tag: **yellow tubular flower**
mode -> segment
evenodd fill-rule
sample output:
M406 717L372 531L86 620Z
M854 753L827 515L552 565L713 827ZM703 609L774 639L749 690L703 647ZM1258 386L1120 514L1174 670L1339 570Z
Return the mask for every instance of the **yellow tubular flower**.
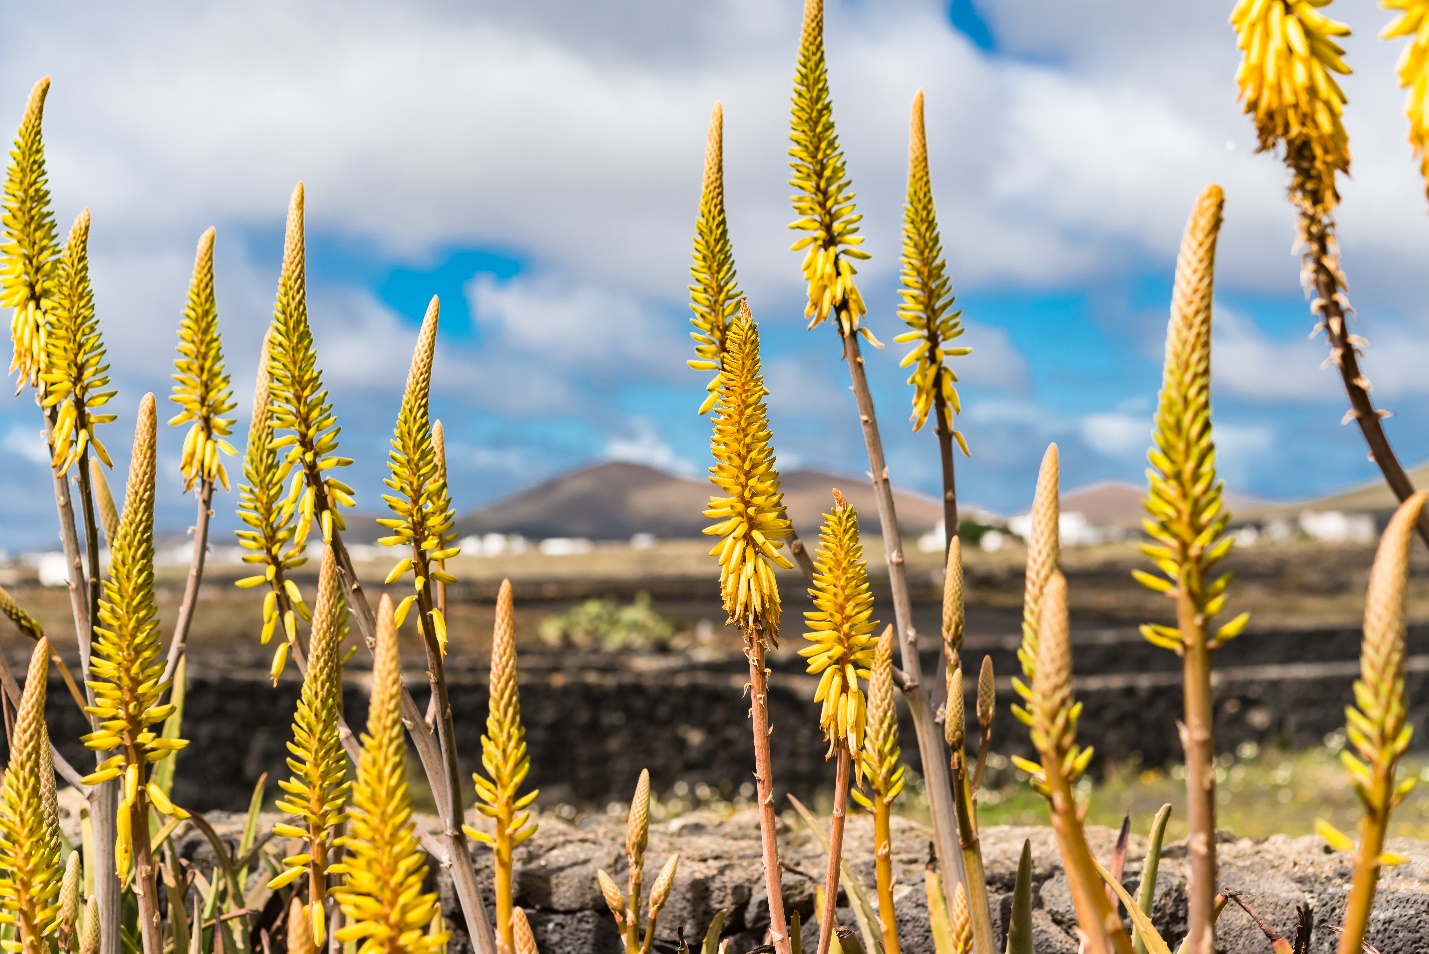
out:
M823 39L824 17L823 0L805 0L804 18L793 92L791 126L791 185L799 192L791 199L797 219L789 227L806 233L791 248L806 251L801 268L808 284L806 313L811 328L825 321L832 311L838 315L841 336L860 331L877 345L870 332L859 324L867 309L855 284L853 260L867 259L857 225L862 217L854 212L854 195L835 130Z
M1027 541L1027 556L1021 644L1017 652L1024 679L1012 678L1014 689L1025 701L1032 698L1031 686L1037 666L1041 604L1048 581L1056 570L1060 556L1059 529L1060 517L1059 494L1059 453L1056 443L1049 445L1041 464L1031 512L1031 527ZM1014 704L1011 711L1023 724L1031 725L1030 709Z
M402 685L397 635L391 599L384 594L379 605L368 721L353 787L348 834L340 839L347 852L342 866L343 882L334 892L348 923L335 934L340 943L358 942L358 954L436 954L447 939L446 934L429 934L427 928L439 911L438 895L422 891L428 868L415 828L406 771L406 747L400 710Z
M777 647L780 617L780 601L773 568L793 566L781 551L782 541L794 533L785 512L764 401L767 392L762 379L757 328L746 302L741 302L739 315L729 328L726 354L720 371L718 397L711 446L717 464L710 468L710 480L724 495L712 496L703 516L719 521L702 532L722 538L709 553L719 558L723 604L731 624L738 625L748 638L757 638Z
M1346 708L1348 748L1341 756L1364 810L1358 849L1350 838L1322 820L1316 828L1337 849L1354 852L1355 871L1345 913L1340 951L1361 951L1382 867L1403 863L1404 857L1384 852L1391 814L1414 787L1414 776L1396 781L1397 764L1407 749L1413 734L1406 691L1406 590L1416 523L1429 495L1420 491L1401 504L1384 532L1372 567L1367 595L1359 678L1353 686L1355 705Z
M43 405L58 408L53 434L53 465L56 471L67 472L90 445L96 457L106 465L113 466L109 454L94 432L98 425L112 422L116 415L99 412L117 392L105 389L109 383L105 351L98 325L90 283L87 250L91 215L87 208L76 218L57 268L53 295L44 302L47 325L45 368L40 377L44 383Z
M1383 39L1410 37L1399 59L1396 69L1399 85L1407 90L1405 111L1409 122L1408 139L1420 164L1421 175L1429 193L1429 2L1425 0L1381 0L1382 5L1389 10L1399 11L1400 16L1380 34Z
M180 327L174 390L169 399L182 407L181 412L168 422L172 426L193 422L184 443L181 464L186 491L199 481L219 483L228 491L230 482L219 454L235 457L236 451L225 438L231 431L233 420L222 417L235 407L222 353L214 288L213 259L214 228L208 228L200 238L190 287Z
M287 918L287 954L319 954L319 948L312 931L309 910L298 893L294 892L289 903Z
M151 766L187 745L186 740L160 738L163 722L173 713L174 704L159 704L171 683L161 680L165 663L154 596L154 554L153 531L155 488L156 412L154 396L147 393L141 402L120 528L111 545L111 568L99 606L89 683L96 704L85 710L99 720L99 729L81 738L90 749L102 752L119 749L84 780L91 785L123 776L115 867L122 880L128 873L133 859L131 833L134 825L148 824L142 790L160 813L181 819L188 815L170 803L165 794L147 781Z
M0 874L0 923L14 926L14 939L4 941L4 948L13 954L48 954L50 947L46 937L58 930L63 873L60 862L57 820L46 807L46 788L54 786L49 741L44 715L49 657L49 643L43 638L35 645L10 741L10 759L0 791Z
M915 432L923 427L929 415L936 407L942 418L937 423L953 435L964 454L969 454L964 437L954 428L955 415L962 411L955 385L957 377L944 359L970 354L971 348L949 346L964 333L947 274L931 189L924 121L923 90L919 90L914 99L911 126L908 189L904 214L899 315L912 329L894 338L899 343L917 342L900 364L914 367L908 382L914 389L912 420Z
M809 644L798 652L809 661L807 672L821 675L814 701L823 703L819 721L831 751L842 741L856 757L862 746L866 709L858 678L868 678L877 640L873 633L878 623L871 618L873 603L859 533L857 513L837 489L833 491L835 505L830 513L825 514L815 559L815 573L809 593L815 608L804 613Z
M726 346L728 326L738 312L741 294L738 288L732 246L728 235L724 198L722 147L722 106L716 102L710 121L702 193L694 240L691 294L696 359L688 361L690 367L699 370L718 371ZM698 411L705 415L714 405L718 395L719 377L717 373L707 387L708 395Z
M1230 18L1243 57L1236 75L1245 112L1254 118L1261 150L1269 150L1284 141L1289 159L1298 166L1296 175L1310 178L1324 212L1339 202L1334 182L1337 173L1348 173L1350 162L1348 138L1341 118L1346 99L1334 75L1351 72L1342 59L1344 51L1333 38L1349 35L1349 28L1320 12L1331 0L1238 0Z
M1141 548L1154 561L1160 576L1136 570L1133 575L1148 588L1175 598L1183 594L1191 601L1196 617L1208 622L1224 609L1230 577L1228 571L1212 579L1211 573L1229 551L1233 542L1224 532L1230 518L1223 506L1223 483L1217 478L1212 430L1210 392L1214 257L1224 202L1223 190L1212 184L1201 193L1186 229L1180 252L1167 337L1164 377L1155 423L1154 446L1148 454L1150 487L1145 506L1150 518L1143 521L1145 531L1155 542ZM1142 630L1151 643L1182 653L1187 634L1171 626L1147 625ZM1250 619L1243 613L1219 629L1206 643L1213 650L1239 634Z
M429 397L439 314L439 300L433 296L428 308L414 353L389 454L390 477L383 482L396 493L382 496L395 517L378 519L377 523L395 533L378 540L385 546L407 546L411 553L396 564L386 579L388 586L410 571L417 593L404 598L395 612L399 627L414 599L431 615L422 625L423 634L434 638L442 654L446 651L446 625L441 610L435 607L429 583L433 578L443 583L455 582L450 575L430 564L455 556L459 550L444 543L452 533L455 516L445 480L439 470L429 417Z
M0 306L14 309L12 320L13 357L9 370L18 373L17 385L38 385L45 361L47 323L43 306L54 291L58 261L58 235L49 201L42 134L43 111L51 79L46 76L36 83L30 94L6 172L3 221L3 240L0 244Z
M339 732L341 705L340 641L346 609L336 560L330 547L324 551L314 612L307 672L295 713L288 765L294 776L278 783L285 794L276 806L303 824L277 824L273 829L279 836L304 840L304 852L283 860L288 869L271 881L269 887L275 890L309 874L310 933L320 947L325 935L325 895L329 868L328 859L336 829L346 817L343 809L350 784L345 780L347 761Z
M267 586L263 609L262 644L268 644L281 621L286 638L276 650L271 672L274 680L283 672L292 642L297 638L297 615L309 616L296 585L286 578L286 572L306 563L301 546L297 545L292 511L284 507L284 483L293 466L289 460L280 461L273 447L274 425L270 402L271 345L275 333L270 329L265 335L254 392L254 404L243 468L244 483L240 486L238 516L247 528L235 531L241 546L248 552L242 555L243 562L262 566L262 573L236 581L240 588Z
M498 595L491 657L490 696L486 732L482 737L482 762L486 775L474 773L478 812L494 820L494 836L469 826L463 826L467 836L494 849L496 929L498 942L512 949L513 850L532 836L538 826L531 820L528 808L539 792L519 794L531 767L520 714L515 641L513 596L509 580L503 580Z
M273 443L274 450L287 448L286 462L294 468L291 487L284 504L285 516L298 515L294 546L302 550L314 519L318 519L325 543L330 540L332 530L346 528L339 508L354 505L351 487L327 473L330 469L351 464L351 459L336 456L339 427L323 383L307 313L304 230L304 186L299 182L291 196L286 229L284 254L272 327L270 374L271 406L275 431L287 431Z

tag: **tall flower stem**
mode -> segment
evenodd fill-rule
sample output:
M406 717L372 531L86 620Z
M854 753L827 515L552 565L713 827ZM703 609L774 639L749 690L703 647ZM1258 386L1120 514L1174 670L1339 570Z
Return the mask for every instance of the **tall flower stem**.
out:
M852 759L847 741L838 745L834 800L830 830L830 846L825 885L824 903L821 915L819 944L817 949L820 954L827 954L833 934L837 903Z
M164 679L172 679L180 658L185 652L187 638L196 609L208 547L209 527L212 514L212 503L215 487L213 479L204 479L201 484L195 525L193 529L194 539L193 550L184 593L173 633L167 658Z
M87 798L94 831L94 883L101 924L100 954L120 954L119 926L121 917L120 885L115 870L114 846L117 833L118 781L110 780L90 786ZM70 571L69 589L83 678L88 686L93 620L97 618L98 587L87 580L81 555L74 508L67 475L56 472L54 479L61 543ZM80 488L85 515L87 549L90 553L91 577L98 582L98 531L95 525L93 498L89 485L87 461L82 459ZM45 410L46 440L51 447L57 409L52 407ZM91 730L99 729L97 717L90 716ZM109 753L97 752L96 764L104 761ZM87 690L90 702L94 702L92 690Z
M933 827L935 855L943 872L952 872L957 876L943 878L945 899L952 910L955 883L967 879L955 833L958 827L952 785L943 743L928 694L923 686L916 633L912 626L911 605L901 541L884 452L857 334L841 334L844 356L849 369L864 436L881 527L898 632L901 668L904 676L901 688L913 719Z
M1183 681L1185 722L1181 728L1186 772L1188 825L1191 836L1188 843L1189 888L1188 893L1189 951L1199 953L1213 950L1215 918L1214 909L1217 890L1217 860L1214 842L1216 827L1216 791L1214 733L1214 708L1211 674L1211 661L1204 616L1199 613L1191 597L1184 592L1177 597L1178 626L1184 642Z
M777 840L777 818L774 805L772 770L769 739L771 731L768 706L768 676L763 639L758 633L746 633L746 652L750 669L751 719L755 757L755 776L762 844L762 855L769 909L771 941L777 954L793 954L782 896L782 877Z
M438 803L443 826L443 841L450 860L453 879L463 897L463 908L469 933L478 950L482 950L478 939L484 931L494 949L495 945L475 875L467 840L461 829L463 813L458 759L455 740L453 715L444 673L444 664L439 642L432 623L433 606L430 589L425 587L418 591L417 605L419 609L432 696L436 703L435 729L440 753L440 765L443 771L444 803ZM403 710L405 719L410 697L403 692ZM425 565L418 571L427 577ZM502 897L498 886L496 898ZM417 711L414 702L410 709ZM418 723L425 725L419 716Z
M133 889L138 905L142 947L144 954L164 954L164 933L159 913L157 871L154 864L149 824L148 800L141 789L132 806L132 835L135 866Z
M1303 207L1300 212L1300 227L1305 246L1304 265L1307 288L1315 294L1311 307L1326 329L1331 350L1331 363L1336 364L1351 407L1345 418L1355 421L1368 447L1370 457L1382 473L1386 483L1401 503L1410 498L1416 489L1397 457L1383 428L1382 419L1387 414L1375 408L1369 393L1370 384L1358 364L1358 346L1363 343L1349 333L1344 276L1339 266L1339 256L1335 244L1333 220L1328 213L1317 213ZM1419 535L1429 544L1429 512L1421 513L1416 525Z
M936 420L935 431L939 444L940 459L943 484L943 496L942 500L945 531L945 554L958 534L959 522L953 448L954 440L953 433L946 423L946 401L940 392L934 396Z

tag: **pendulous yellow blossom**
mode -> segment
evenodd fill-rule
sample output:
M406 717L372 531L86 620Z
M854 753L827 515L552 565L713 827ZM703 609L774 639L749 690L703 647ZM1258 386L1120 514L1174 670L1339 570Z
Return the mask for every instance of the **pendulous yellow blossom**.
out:
M950 344L962 336L961 311L957 310L946 268L931 188L925 130L923 90L917 92L912 109L908 186L904 214L899 315L912 329L894 338L897 343L916 343L900 364L914 367L908 382L914 389L912 419L915 431L922 429L930 413L936 411L935 424L952 435L965 455L969 454L965 439L955 428L955 416L962 411L956 387L957 376L945 359L968 355L972 349Z
M181 466L187 492L197 482L217 483L230 490L227 473L219 455L236 456L236 451L225 438L231 433L233 421L223 416L235 407L222 352L214 287L213 249L215 230L209 227L201 237L180 328L174 390L169 399L182 407L182 411L168 422L172 426L192 422L183 446Z
M23 693L10 738L10 758L0 790L0 875L0 923L13 926L14 934L3 942L5 950L14 954L49 954L51 944L45 939L59 928L60 900L63 879L57 818L47 804L54 787L49 738L44 715L50 644L42 637L33 650Z
M791 122L791 184L798 192L791 198L797 219L789 227L806 233L791 248L805 253L801 269L808 284L806 314L811 329L836 314L841 336L859 331L876 344L870 332L859 324L867 309L855 283L853 261L870 257L860 247L864 237L858 234L861 216L854 212L854 196L835 129L824 47L824 0L805 0L803 27L794 83Z
M1420 164L1421 175L1429 192L1429 0L1380 0L1383 6L1400 14L1381 34L1382 39L1410 38L1399 58L1396 69L1397 77L1401 87L1407 90L1405 112L1409 122L1408 139Z
M1261 150L1269 150L1283 142L1297 177L1297 192L1313 192L1322 211L1327 211L1338 203L1335 175L1348 172L1351 158L1342 116L1346 98L1334 75L1351 72L1342 59L1344 52L1334 38L1348 36L1349 28L1322 13L1331 0L1238 0L1230 18L1243 57L1236 75L1244 110L1254 118Z
M724 197L722 135L723 123L722 106L716 103L710 120L702 192L695 234L690 291L696 358L687 362L695 370L718 371L725 349L729 324L738 313L741 294L738 288L732 246L728 234ZM714 406L718 395L719 377L717 373L707 387L708 395L698 411L704 415Z
M343 883L332 891L348 921L335 935L342 944L356 942L357 954L438 954L446 940L446 934L430 934L427 928L440 911L437 894L422 892L428 868L414 823L406 770L406 747L401 716L402 683L396 626L391 599L384 594L379 604L368 720L352 794L348 833L340 840L346 852L342 865L328 868L343 875Z
M434 296L430 302L415 349L389 453L390 477L383 482L395 493L382 495L394 517L377 519L378 524L395 532L378 540L385 546L408 546L411 555L400 560L387 575L388 586L410 571L417 592L404 598L395 610L399 627L414 600L428 618L422 621L423 634L434 638L442 654L446 652L447 632L444 616L435 603L430 581L455 582L452 576L432 565L457 555L459 548L447 545L456 518L446 483L438 464L429 415L431 378L439 316L439 300Z
M146 801L163 814L178 818L187 817L149 777L151 766L188 744L183 739L159 737L162 724L175 710L174 703L160 704L171 683L162 679L165 661L159 634L154 591L154 550L153 533L156 462L156 410L154 396L147 393L141 402L120 528L111 544L111 567L99 608L88 683L95 704L85 710L98 719L99 728L81 739L90 749L101 752L118 750L85 779L88 785L123 777L117 829L116 870L122 879L128 874L133 858L132 832L135 826L148 824Z
M305 545L313 520L318 520L324 542L330 541L332 531L345 529L340 508L354 505L352 488L328 473L332 469L352 464L350 459L337 456L339 428L323 382L307 312L304 224L304 187L300 181L292 193L286 227L284 253L270 341L270 397L274 431L283 433L271 444L275 450L287 449L286 462L293 468L292 483L284 503L285 515L297 514L294 546L299 550Z
M491 657L490 698L485 733L482 737L482 763L486 774L474 773L478 812L494 820L494 835L464 825L467 836L492 848L494 853L496 928L499 942L512 949L513 871L513 850L532 836L537 827L530 817L529 806L539 793L535 790L519 794L531 768L521 720L514 629L513 595L509 580L503 580L498 594Z
M274 447L274 424L270 404L270 374L273 333L271 328L265 335L254 392L253 410L243 468L244 483L240 486L238 516L247 528L235 531L241 546L248 551L241 556L244 563L261 565L263 573L236 581L240 588L267 586L263 607L262 644L268 644L280 622L286 636L277 648L270 670L274 680L283 673L292 643L297 639L297 616L309 616L298 587L285 574L307 562L301 547L294 540L296 532L292 511L284 507L284 484L293 466L289 460L280 461Z
M873 601L859 534L858 515L838 490L833 490L834 506L824 517L815 562L815 574L808 592L815 608L804 613L809 644L798 652L808 660L808 672L821 675L814 701L823 703L819 721L832 750L843 743L855 757L862 747L867 706L858 679L868 679L877 639L873 634L878 622L872 619Z
M703 516L719 521L702 532L722 538L709 553L719 558L723 604L731 624L738 625L747 637L777 646L780 618L780 600L773 568L793 566L780 549L793 531L785 512L764 401L767 391L762 378L757 327L746 302L741 302L740 313L729 328L726 353L721 369L711 448L717 464L710 468L710 480L723 494L712 496Z
M279 836L304 840L304 851L283 860L286 870L269 883L273 890L309 875L310 934L321 947L325 934L325 901L330 852L337 828L345 818L344 807L350 785L346 780L347 759L338 730L342 705L340 647L346 608L334 551L329 546L324 553L314 611L307 670L293 721L293 738L289 743L291 778L278 783L285 794L275 805L302 824L275 824L274 830Z
M1134 576L1148 588L1175 598L1188 597L1197 618L1208 622L1224 609L1230 577L1228 572L1212 578L1212 572L1229 551L1233 542L1224 532L1230 518L1223 505L1223 485L1216 474L1210 398L1212 318L1215 252L1224 202L1223 190L1212 184L1201 193L1185 231L1178 262L1166 346L1164 375L1148 469L1150 488L1145 504L1149 517L1142 524L1154 542L1141 548L1154 562L1160 575L1135 570ZM1175 627L1147 624L1141 629L1151 643L1183 653L1188 634ZM1215 649L1240 633L1248 622L1248 614L1240 614L1207 639L1207 648ZM1204 622L1195 629L1206 639Z
M66 473L91 445L97 460L112 467L110 455L95 433L96 426L114 421L115 415L101 412L117 392L104 389L110 384L105 352L97 320L90 282L87 248L90 229L90 212L85 208L75 220L57 268L52 297L44 301L47 324L45 368L41 375L44 386L43 406L58 408L52 434L53 469Z
M45 364L47 323L44 306L54 292L59 256L57 227L50 207L42 133L43 111L51 79L46 76L33 85L6 172L3 218L3 240L0 244L0 306L13 309L12 326L13 356L9 371L18 372L17 389L27 383L37 387Z

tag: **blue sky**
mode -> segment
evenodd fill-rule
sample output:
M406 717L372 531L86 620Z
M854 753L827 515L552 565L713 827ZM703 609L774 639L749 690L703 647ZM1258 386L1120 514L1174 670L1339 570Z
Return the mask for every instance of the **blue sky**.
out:
M92 208L95 293L121 397L108 441L121 468L139 394L163 390L196 239L216 224L220 315L240 406L246 409L261 331L271 315L286 200L295 180L307 183L312 317L363 506L376 507L387 442L418 321L431 294L444 302L434 406L446 423L457 503L469 509L590 461L625 458L696 476L708 463L708 423L695 415L704 380L686 368L688 255L710 106L724 101L730 225L742 284L762 325L775 443L782 465L862 473L864 452L833 333L803 330L797 255L788 251L787 104L802 5L796 0L637 0L379 4L262 1L235 7L0 5L0 117L16 123L33 80L54 76L46 124L56 214L63 228L83 205ZM1067 487L1104 479L1140 480L1155 396L1176 245L1194 196L1207 181L1221 181L1229 195L1218 279L1215 394L1221 469L1234 490L1272 499L1299 499L1374 477L1356 432L1338 424L1346 402L1309 332L1280 165L1260 154L1235 102L1229 4L1027 0L828 0L828 44L835 108L873 257L862 274L871 328L890 345L868 359L895 482L929 492L939 486L934 436L910 433L894 306L909 104L916 88L926 89L933 181L952 275L974 353L958 365L972 460L958 462L963 499L1009 513L1025 506L1045 443L1060 442ZM1330 8L1351 23L1348 124L1356 161L1340 218L1345 258L1378 399L1395 412L1389 432L1407 463L1429 458L1428 223L1391 72L1397 49L1374 38L1386 18L1370 4ZM45 545L54 532L35 409L24 399L0 401L0 550ZM180 530L191 516L176 479L180 432L162 436L169 474L160 521Z

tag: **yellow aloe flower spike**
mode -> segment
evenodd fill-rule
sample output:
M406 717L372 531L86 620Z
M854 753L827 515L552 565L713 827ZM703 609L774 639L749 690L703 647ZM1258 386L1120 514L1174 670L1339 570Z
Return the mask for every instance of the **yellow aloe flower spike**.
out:
M798 652L809 661L807 672L821 675L814 701L823 703L819 721L831 750L844 743L856 755L863 746L866 704L858 679L867 679L878 639L873 635L878 623L872 619L873 601L859 535L858 514L837 489L833 491L835 506L824 517L815 563L815 575L808 591L815 608L804 613L809 644ZM856 764L861 774L862 761Z
M455 516L447 486L438 465L429 416L429 397L439 315L439 300L432 297L416 345L389 454L390 477L383 482L395 493L382 495L394 518L378 518L377 523L395 533L378 539L383 546L407 546L411 554L394 565L385 582L390 585L410 571L416 593L403 599L396 610L399 626L413 600L422 613L422 631L445 655L447 638L445 620L435 601L430 582L452 583L455 578L433 565L458 554L459 549L445 544L452 532Z
M899 954L900 949L893 903L893 873L891 859L891 805L904 788L904 771L898 737L895 691L892 675L893 634L891 625L877 641L869 682L868 723L859 759L872 793L866 797L859 789L852 792L855 800L872 813L874 820L875 869L880 921L885 954Z
M738 313L741 294L738 288L733 252L727 229L724 197L722 131L723 123L722 106L716 102L710 119L702 192L696 227L690 285L693 332L696 358L687 362L691 368L718 372L725 349L729 324ZM699 410L700 415L707 413L717 401L719 378L717 373L707 387L708 395Z
M1201 193L1188 223L1180 250L1167 335L1164 377L1155 424L1144 529L1154 542L1141 547L1159 573L1133 572L1137 581L1175 601L1177 626L1145 624L1141 631L1152 644L1174 651L1183 658L1185 697L1183 744L1185 748L1188 816L1191 835L1189 853L1189 935L1193 951L1212 946L1217 885L1215 835L1215 756L1210 653L1242 632L1250 617L1243 613L1211 633L1207 626L1225 608L1231 574L1212 575L1234 541L1224 533L1230 518L1223 506L1223 486L1216 473L1210 395L1214 261L1224 202L1222 189L1212 184Z
M60 837L55 816L47 809L47 790L53 790L53 771L50 759L50 743L44 716L49 657L49 643L42 637L34 648L10 743L10 758L0 790L0 880L0 924L12 925L15 933L3 945L12 954L49 954L50 945L46 938L58 930L63 873L60 862Z
M110 455L95 434L96 426L114 421L115 415L101 411L115 395L115 390L104 390L110 383L105 351L98 325L90 283L87 247L90 228L90 214L87 208L76 218L56 269L52 295L44 304L47 325L45 367L41 375L44 386L43 406L58 408L52 435L53 468L66 473L91 445L96 459L112 467Z
M79 919L82 914L81 886L83 878L81 855L81 851L72 851L66 860L59 898L58 922L56 936L57 943L60 951L65 952L73 951L79 936Z
M1030 700L1037 662L1040 610L1044 590L1060 559L1059 527L1060 521L1059 490L1059 453L1056 443L1049 445L1041 463L1031 513L1031 527L1028 538L1022 630L1023 636L1018 655L1024 678L1013 677L1014 690L1025 700ZM1030 710L1014 703L1011 710L1019 720L1031 726Z
M1033 787L1047 798L1077 917L1089 954L1132 954L1132 943L1106 892L1086 840L1082 819L1085 810L1077 803L1074 790L1092 757L1092 748L1081 749L1076 740L1076 728L1082 706L1073 698L1071 652L1066 583L1061 573L1054 570L1046 582L1040 602L1036 661L1027 702L1032 743L1040 758L1040 764L1014 756L1014 763L1032 776Z
M720 370L718 398L710 447L717 463L710 470L710 480L723 494L711 497L705 517L719 521L702 532L721 539L709 553L719 558L723 604L731 624L738 625L746 635L777 647L780 618L780 601L773 569L793 567L780 548L793 531L785 512L764 401L767 392L761 373L758 330L746 302L741 302L739 315L729 328L725 359Z
M531 927L523 909L517 908L512 915L513 928L514 954L539 954Z
M181 466L187 492L198 481L221 484L226 491L230 489L227 473L219 455L236 456L236 451L225 437L231 433L233 421L222 416L235 407L222 352L214 287L213 247L215 230L209 227L200 238L193 273L180 327L174 390L169 399L182 407L181 412L168 422L172 426L192 422L183 446Z
M165 664L154 594L154 548L153 535L156 452L156 408L153 394L146 394L141 402L119 530L111 544L111 568L100 604L91 659L89 684L95 704L85 710L98 719L99 729L81 738L87 747L100 753L118 749L84 780L88 785L123 777L116 849L116 871L122 880L128 874L137 849L147 848L148 803L162 814L181 819L188 816L148 781L151 766L187 745L187 740L161 738L158 730L175 709L172 703L160 704L171 683L161 680ZM144 831L144 844L135 845L136 831Z
M303 902L299 892L294 892L289 902L287 917L287 954L319 954L320 949L313 935L311 928L312 921L309 914L309 908Z
M33 85L6 172L3 223L3 240L0 244L0 306L13 308L12 327L13 355L9 370L18 373L17 389L27 383L37 387L45 363L47 322L43 306L54 293L59 257L57 226L50 208L42 134L43 111L51 79L46 76Z
M43 631L40 623L17 603L9 592L0 586L0 614L10 619L19 631L29 639L37 640L43 637Z
M792 105L789 184L799 191L791 198L797 219L789 227L806 233L791 248L806 251L801 268L808 284L806 314L811 329L825 321L836 312L842 337L860 331L876 346L876 340L859 322L867 309L856 286L853 261L870 257L860 247L864 237L858 234L861 216L854 212L854 195L835 130L823 40L824 0L806 0Z
M262 644L267 645L281 623L285 638L276 649L270 672L275 681L283 672L293 642L297 639L297 616L308 618L309 612L295 583L285 575L307 561L295 539L296 530L292 511L284 506L284 483L293 466L290 460L280 461L274 447L274 419L270 405L272 341L274 334L271 328L265 335L254 392L253 410L243 468L244 483L240 486L238 516L247 527L235 533L244 550L242 562L261 566L262 573L237 580L240 588L268 587L263 604Z
M1382 5L1387 9L1399 12L1399 17L1385 28L1381 35L1382 39L1410 38L1401 55L1396 67L1397 77L1401 87L1407 90L1405 112L1409 122L1408 139L1420 164L1421 175L1429 193L1429 3L1424 0L1381 0Z
M1342 114L1346 99L1334 75L1351 72L1342 59L1344 51L1333 38L1348 36L1349 28L1322 13L1331 0L1238 0L1230 18L1243 57L1235 77L1245 112L1254 118L1261 151L1285 143L1286 157L1297 175L1296 192L1313 197L1313 205L1326 212L1338 203L1335 175L1348 172L1351 159Z
M1416 524L1429 496L1421 490L1400 505L1383 534L1371 572L1366 604L1359 680L1353 686L1355 705L1346 709L1349 746L1341 756L1365 811L1358 850L1350 838L1322 820L1316 827L1333 847L1354 853L1354 872L1338 949L1342 954L1361 951L1383 866L1402 863L1403 858L1384 851L1391 813L1416 785L1414 776L1396 782L1397 765L1410 743L1413 732L1406 690L1406 587Z
M107 479L104 474L103 468L97 460L90 460L90 476L106 544L117 535L119 520L118 510Z
M495 873L495 927L499 944L512 948L513 872L513 850L532 836L537 829L528 809L538 794L537 790L519 794L531 768L520 712L512 589L509 580L503 580L497 599L491 663L489 712L482 741L482 763L487 775L474 773L478 812L494 820L494 835L463 825L466 836L493 848Z
M346 528L339 508L353 506L353 489L329 473L330 469L350 465L352 460L337 455L339 428L322 379L308 317L305 273L304 188L300 182L292 194L287 219L284 254L272 326L270 370L270 396L274 430L285 433L273 442L274 450L287 448L286 462L293 467L292 484L284 505L287 514L298 514L294 545L298 550L304 546L315 518L319 523L324 542L330 541L332 530Z
M357 942L357 954L435 954L446 941L446 934L429 934L427 928L439 911L438 895L422 891L428 868L415 828L406 770L406 747L400 709L402 681L393 605L385 593L379 604L368 720L352 794L348 833L340 841L347 851L342 865L343 883L332 891L348 921L335 935L341 943Z
M1135 578L1154 591L1189 600L1191 614L1208 622L1224 609L1230 573L1212 578L1212 572L1234 543L1224 532L1230 518L1223 505L1223 485L1216 474L1210 398L1212 312L1215 249L1225 196L1219 186L1211 185L1201 193L1186 229L1180 253L1167 336L1164 375L1154 433L1155 445L1148 454L1150 486L1145 505L1149 518L1143 521L1145 531L1156 542L1141 548L1154 562L1160 576L1136 570ZM1180 652L1188 649L1185 633L1163 625L1142 627L1150 642ZM1207 647L1214 650L1240 633L1250 618L1243 613L1211 635ZM1205 637L1205 623L1198 628Z
M97 896L90 896L86 901L82 927L80 932L78 954L99 954L101 929Z
M930 413L936 411L935 423L952 435L965 455L969 454L964 437L955 429L955 416L962 411L955 384L958 378L945 359L970 354L972 349L949 345L964 333L947 273L931 188L925 131L923 90L919 90L914 99L911 125L908 188L904 214L900 305L897 312L911 330L895 337L898 343L916 343L900 364L914 367L907 383L914 387L912 419L915 431L922 429Z
M330 547L325 549L314 610L307 671L293 721L293 735L288 762L293 777L278 784L285 794L275 805L302 824L275 824L273 832L282 837L300 839L305 843L301 854L284 859L285 870L268 884L272 890L294 882L305 874L309 876L308 902L312 921L309 931L319 947L325 938L325 897L329 867L328 860L336 830L346 817L343 809L350 785L346 780L347 761L338 729L342 705L340 647L346 608L336 560Z

